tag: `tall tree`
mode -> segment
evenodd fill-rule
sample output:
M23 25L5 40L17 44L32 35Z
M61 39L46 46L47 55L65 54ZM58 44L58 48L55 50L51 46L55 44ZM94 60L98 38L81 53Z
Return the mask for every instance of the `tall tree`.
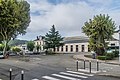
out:
M5 53L8 42L13 38L13 39L17 37L16 36L20 35L18 34L24 35L28 26L30 22L30 6L26 1L22 0L0 0L0 24L1 22L0 27L0 36L1 36L3 41L5 45L3 52L4 53Z
M45 47L46 49L50 49L51 47L55 52L55 48L61 46L62 45L61 41L63 41L63 39L59 33L60 32L56 31L54 24L48 33L46 33L45 38Z
M34 47L35 49L34 42L33 41L29 41L27 44L27 47L29 51L33 51Z
M36 49L38 53L39 51L40 49L41 51L41 46L40 45L36 45Z
M107 47L105 40L110 40L111 39L113 34L114 34L116 28L115 25L114 20L113 22L111 17L110 19L110 16L103 14L104 15L101 14L99 15L94 16L94 18L89 20L88 22L85 22L84 26L82 28L83 32L89 37L89 42L91 50L95 51L98 55L103 55L105 51L106 45Z

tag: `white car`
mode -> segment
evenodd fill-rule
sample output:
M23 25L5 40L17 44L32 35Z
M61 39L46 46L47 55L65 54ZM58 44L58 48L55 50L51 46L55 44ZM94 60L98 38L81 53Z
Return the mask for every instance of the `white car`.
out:
M0 53L0 58L4 58L3 52L1 50Z
M33 51L26 51L25 53L26 55L30 55L33 54Z

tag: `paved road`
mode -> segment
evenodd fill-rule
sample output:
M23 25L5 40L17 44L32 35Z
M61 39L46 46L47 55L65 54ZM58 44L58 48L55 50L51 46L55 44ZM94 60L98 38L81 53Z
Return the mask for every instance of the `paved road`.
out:
M92 75L94 76L88 76L92 74L90 74L85 72L81 72L81 71L78 73L76 73L76 66L75 66L76 64L74 59L72 58L71 57L75 54L60 54L58 55L49 55L45 56L41 55L32 55L28 57L24 57L10 58L7 60L1 60L0 63L1 63L0 65L5 67L7 71L10 67L13 67L17 68L15 69L16 71L15 80L20 80L20 72L21 70L25 70L25 80L30 80L34 79L45 80L74 80L78 79L78 80L82 79L80 80L118 80L120 79L108 77L98 76L94 74ZM2 80L10 80L5 78ZM3 70L1 67L0 66L0 70ZM26 61L27 59L27 62L24 62L24 60ZM4 74L5 69L4 71L2 71ZM20 61L18 60L22 60L22 62ZM81 64L80 66L82 66ZM1 71L0 72L1 74Z
M12 77L13 75L12 79L14 79L14 77L20 73L22 69L23 70L27 72L27 70L17 67L16 67L13 65L5 64L1 63L3 64L0 63L0 79L7 80L9 80L9 71L11 67L12 69Z

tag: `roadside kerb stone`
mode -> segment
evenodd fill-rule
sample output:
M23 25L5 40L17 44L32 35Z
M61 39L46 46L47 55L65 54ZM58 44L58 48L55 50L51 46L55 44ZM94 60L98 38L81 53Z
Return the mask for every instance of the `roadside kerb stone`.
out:
M120 78L120 74L116 74L104 73L99 73L95 75L104 76L111 77Z

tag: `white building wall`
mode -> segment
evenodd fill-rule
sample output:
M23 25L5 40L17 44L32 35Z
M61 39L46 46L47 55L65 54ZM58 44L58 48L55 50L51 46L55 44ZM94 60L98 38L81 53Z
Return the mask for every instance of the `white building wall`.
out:
M109 42L108 46L111 46L111 44L115 44L115 46L119 46L119 41L107 41L105 42Z
M87 42L83 43L65 43L63 46L63 51L61 51L61 47L62 48L60 45L59 50L58 52L56 47L56 52L60 53L75 53L76 51L76 45L78 45L78 52L82 52L82 45L84 45L84 52L88 52L88 47L89 43ZM35 40L35 45L39 44L40 46L41 44L41 50L45 50L43 49L43 45L46 43L42 40L37 40L36 42ZM119 41L107 41L105 42L109 42L109 46L111 46L111 44L115 44L115 46L119 46ZM71 45L73 45L73 51L71 52ZM68 46L68 51L66 52L66 46Z
M33 41L35 42L35 46L40 45L41 47L41 51L45 50L44 49L43 47L44 45L44 41L42 40L36 40L38 41Z
M79 49L77 50L80 52L83 50L81 49L81 47L82 49L81 44L78 44Z
M78 52L82 52L82 45L84 45L84 52L88 52L88 44L90 43L70 43L72 44L67 44L63 45L63 51L61 51L61 47L62 48L60 45L59 50L58 52L56 47L56 52L62 53L75 53L76 51L76 45L78 45ZM71 52L71 45L73 45L73 51ZM68 46L68 51L66 52L66 46Z

